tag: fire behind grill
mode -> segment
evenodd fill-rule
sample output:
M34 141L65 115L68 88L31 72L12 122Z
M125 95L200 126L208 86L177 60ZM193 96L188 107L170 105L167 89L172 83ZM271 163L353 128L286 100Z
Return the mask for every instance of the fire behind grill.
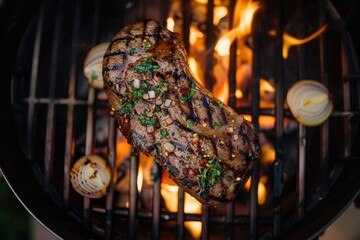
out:
M202 239L265 238L306 238L316 236L351 202L358 192L360 184L355 172L359 169L359 150L355 148L359 143L359 78L356 54L344 23L331 3L326 0L311 4L300 0L294 5L287 5L282 1L260 1L261 8L254 16L252 37L249 45L253 51L253 69L251 103L248 107L236 107L235 91L236 65L236 43L231 47L229 77L230 81L229 104L241 114L252 114L253 124L259 128L259 116L272 116L276 118L275 127L261 131L275 148L275 158L272 165L256 164L253 172L250 192L245 191L232 203L221 209L202 206L202 214L184 212L184 193L181 189L178 194L178 212L171 212L165 209L160 191L162 171L158 165L153 166L150 204L142 208L137 183L139 159L134 151L120 168L116 168L117 135L114 121L109 117L107 102L101 96L101 92L89 88L82 73L82 63L87 52L98 43L107 41L124 26L145 18L154 18L165 24L170 3L159 1L67 1L60 0L42 2L27 27L19 48L12 77L12 107L18 139L24 156L17 162L18 151L11 154L4 148L9 162L1 162L1 166L10 183L25 204L36 217L61 237L72 238L89 235L107 239L190 238L184 224L188 220L202 223ZM310 128L299 125L286 125L286 121L293 117L284 104L284 96L292 83L303 78L312 78L323 82L333 95L335 105L333 113L328 121L319 127ZM69 169L77 158L90 153L104 155L112 165L117 174L107 196L99 201L83 198L74 192L69 183ZM329 29L313 42L293 49L288 60L282 58L282 34L286 31L300 37L325 23L329 23ZM274 107L260 108L259 82L262 77L272 79L276 90ZM183 0L180 11L184 41L189 49L189 27L191 20L190 0ZM121 195L116 189L116 180L121 174L128 175L128 207L118 207L116 202ZM260 174L266 174L269 178L267 202L263 205L257 205L258 195L257 190ZM211 26L213 16L207 13L206 46L210 49L214 46L217 35ZM211 71L206 73L206 86L211 89L214 83ZM210 1L205 5L208 11L214 8L214 1ZM211 70L215 63L210 58L205 67ZM228 1L229 9L234 9L235 1ZM270 30L275 31L275 36L269 37ZM230 11L230 19L234 13Z

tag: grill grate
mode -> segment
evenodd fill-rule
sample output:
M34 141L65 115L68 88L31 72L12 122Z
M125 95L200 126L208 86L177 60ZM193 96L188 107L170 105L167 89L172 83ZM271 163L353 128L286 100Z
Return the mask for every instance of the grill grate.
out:
M273 140L275 147L275 160L268 173L272 178L269 204L264 207L258 205L258 185L262 166L257 162L253 168L250 192L245 194L249 205L240 211L234 201L220 211L203 205L201 214L185 213L184 192L181 188L178 193L178 209L176 213L164 210L161 195L161 168L156 164L153 169L152 209L140 209L137 183L139 158L135 152L131 152L129 160L129 208L116 207L115 175L108 194L104 199L92 200L75 195L70 185L68 177L71 166L78 157L98 151L105 152L110 165L116 170L116 148L117 134L114 120L108 117L106 101L101 99L101 92L88 88L82 73L82 62L88 50L98 42L107 41L122 27L143 18L154 17L165 23L169 3L155 0L149 1L72 1L58 0L43 2L35 18L30 24L25 40L28 47L18 55L20 59L30 63L29 78L23 73L14 76L14 105L26 106L27 123L19 129L27 135L22 141L27 148L29 163L34 166L34 173L45 191L57 205L95 234L106 239L145 239L151 235L152 240L174 236L178 239L189 238L184 221L202 222L202 239L233 239L240 235L252 239L263 237L276 238L282 236L308 216L327 196L348 160L359 160L355 147L358 136L359 100L359 83L358 67L349 37L343 25L337 24L334 32L325 33L309 47L302 45L297 48L293 61L296 79L303 79L312 74L332 90L341 89L334 97L338 103L329 121L317 128L308 128L300 124L297 128L294 141L296 154L294 166L296 170L294 181L284 179L285 167L289 164L287 144L288 138L284 129L285 119L291 118L291 113L284 107L284 97L290 84L286 71L288 63L282 58L283 38L288 17L285 13L290 7L283 1L261 1L262 8L256 13L253 24L252 48L253 52L253 83L251 107L236 108L236 42L232 44L230 51L230 93L229 104L242 114L251 114L254 125L259 128L259 117L272 116L276 117L275 128L268 132ZM260 81L266 71L272 72L276 89L274 108L260 108ZM317 26L321 26L328 21L342 23L340 18L329 1L319 0ZM213 23L214 0L207 0L206 49L212 49L216 40ZM183 36L188 50L190 46L189 40L191 19L190 0L182 0ZM303 36L305 31L305 1L297 0L296 5L300 11L298 35ZM214 84L212 69L215 63L210 57L206 64L206 85L210 90ZM269 47L265 45L263 33L273 27L277 35L268 43L274 54L269 57L265 54ZM317 51L315 63L309 75L309 53L314 47ZM106 141L101 143L97 127L105 127ZM333 53L328 50L335 45L339 47L337 62L333 58ZM236 0L230 0L228 9L235 9ZM341 132L336 134L331 131L334 126L340 126ZM297 188L292 191L286 190L286 183ZM335 65L342 66L336 70L331 69ZM329 39L335 36L338 42ZM152 6L162 6L155 10ZM235 13L230 11L229 18ZM19 118L25 113L18 113Z

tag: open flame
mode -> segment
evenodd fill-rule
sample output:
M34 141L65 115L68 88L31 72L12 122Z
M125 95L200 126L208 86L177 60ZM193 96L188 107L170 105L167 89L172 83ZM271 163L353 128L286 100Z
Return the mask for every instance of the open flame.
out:
M258 203L259 205L263 205L266 201L267 195L266 184L268 180L267 176L261 176L258 183ZM251 187L251 177L250 177L244 187L247 191L250 191Z
M241 76L236 78L236 85L235 98L240 99L244 96L243 91L241 88L241 82L251 78L251 71L247 71L249 65L251 70L252 53L250 49L246 46L245 42L250 34L251 32L251 23L254 14L259 7L259 4L255 2L244 0L242 0L237 2L234 15L233 24L235 27L219 38L214 48L217 54L218 62L214 67L214 71L213 71L216 82L213 88L213 95L226 104L228 103L229 93L229 81L228 76L230 47L233 41L237 40L238 42L237 54L240 62L244 63L248 66L243 65L238 67L237 71L240 75L242 71L247 76Z
M215 26L219 24L220 20L228 14L228 11L226 7L224 6L215 6L214 9L214 14L213 23Z
M139 165L138 169L137 184L137 188L139 193L141 192L143 181L143 169L141 165Z
M220 56L224 56L229 55L230 46L233 41L237 38L243 38L251 33L251 25L253 16L256 11L259 7L259 3L245 0L241 0L236 3L234 18L234 24L235 28L232 29L220 38L216 44L215 49Z
M162 183L161 186L161 194L164 199L165 205L168 210L172 212L177 212L178 210L178 198L173 196L177 196L179 188L178 186L169 184ZM188 214L188 213L199 214L201 213L202 205L194 198L190 195L186 193L185 192L184 201L184 212ZM185 221L185 227L190 233L194 239L199 239L201 235L202 226L202 222L189 221Z
M287 59L288 57L288 53L291 47L294 46L304 44L318 37L319 36L326 30L327 26L328 25L324 25L311 35L310 36L303 39L299 39L292 36L286 33L283 34L283 47L282 54L284 59Z
M171 31L174 31L175 23L174 19L172 17L168 17L167 20L167 29Z
M125 137L124 137L120 134L118 134L116 144L116 166L118 166L127 158L131 151L131 145L129 145Z

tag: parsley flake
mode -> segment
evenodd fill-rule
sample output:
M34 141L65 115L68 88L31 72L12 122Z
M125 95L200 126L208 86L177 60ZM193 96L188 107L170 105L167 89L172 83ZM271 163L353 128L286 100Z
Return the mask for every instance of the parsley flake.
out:
M192 89L189 95L187 96L180 96L180 98L179 99L184 102L187 101L191 100L191 98L195 95L196 91L195 89Z
M140 73L147 74L150 70L154 69L158 69L159 67L156 62L151 59L147 59L147 60L142 61L141 65L136 65L133 69L136 73Z

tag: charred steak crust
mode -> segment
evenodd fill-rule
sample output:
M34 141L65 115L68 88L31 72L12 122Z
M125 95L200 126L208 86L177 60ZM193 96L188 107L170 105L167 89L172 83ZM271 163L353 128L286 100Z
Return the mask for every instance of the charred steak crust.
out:
M108 95L112 113L117 122L118 127L131 145L140 153L144 153L155 158L160 165L169 172L171 178L187 192L204 204L213 205L222 205L234 199L238 191L246 182L250 175L254 160L260 159L261 150L257 133L253 126L241 116L217 99L213 97L211 93L197 84L188 67L184 45L179 34L171 32L153 20L145 20L126 27L114 36L104 56L103 73L106 91Z

